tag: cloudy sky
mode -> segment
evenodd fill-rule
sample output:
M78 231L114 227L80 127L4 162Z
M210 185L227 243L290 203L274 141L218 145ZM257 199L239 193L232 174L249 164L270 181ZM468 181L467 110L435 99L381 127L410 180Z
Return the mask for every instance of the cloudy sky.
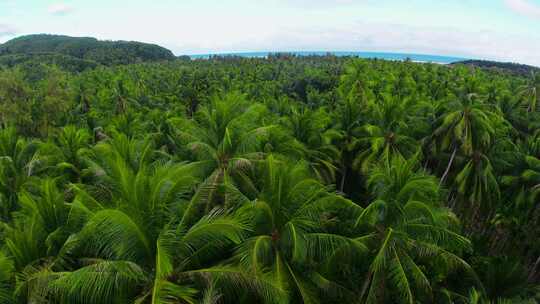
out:
M35 33L55 33L76 36L92 36L100 39L123 40L134 40L155 43L168 47L177 54L192 54L247 51L290 51L294 50L379 51L434 54L513 61L540 66L540 0L302 0L62 0L58 1L42 0L0 0L0 44L19 35Z

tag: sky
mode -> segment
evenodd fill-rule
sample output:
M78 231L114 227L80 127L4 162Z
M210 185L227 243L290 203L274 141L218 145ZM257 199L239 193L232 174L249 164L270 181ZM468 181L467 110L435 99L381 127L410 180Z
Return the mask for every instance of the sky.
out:
M21 35L40 33L49 33L76 36L87 36L110 40L132 40L159 44L170 49L177 55L261 51L375 51L429 54L518 62L540 66L540 0L151 0L0 0L0 43Z

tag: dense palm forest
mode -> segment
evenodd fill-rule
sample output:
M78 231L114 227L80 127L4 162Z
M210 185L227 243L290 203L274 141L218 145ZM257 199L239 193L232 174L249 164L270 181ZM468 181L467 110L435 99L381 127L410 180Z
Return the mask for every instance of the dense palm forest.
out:
M466 67L332 57L298 57L282 54L263 59L226 57L92 68L80 73L45 64L16 65L0 69L0 303L535 303L540 297L540 75L514 76Z

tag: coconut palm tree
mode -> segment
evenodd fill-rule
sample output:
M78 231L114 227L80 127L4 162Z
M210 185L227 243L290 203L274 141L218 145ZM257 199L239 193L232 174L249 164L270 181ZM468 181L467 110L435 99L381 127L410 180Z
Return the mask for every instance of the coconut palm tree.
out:
M343 74L340 79L339 93L344 100L363 102L368 99L372 98L373 94L370 90L371 81L369 80L371 75L370 70L367 66L366 62L356 60L351 62L347 65Z
M262 159L264 154L262 143L273 126L262 126L258 124L258 118L266 110L259 104L248 105L244 96L237 93L230 93L221 99L215 98L209 105L202 107L193 120L183 120L176 122L179 144L186 144L187 151L178 151L185 154L187 158L193 160L193 165L199 168L206 185L205 189L210 190L206 196L207 202L207 211L212 210L211 205L216 203L220 199L216 196L218 187L228 178L233 178L239 183L249 183L247 174L254 162Z
M540 103L540 73L535 72L531 72L531 76L527 79L527 83L521 87L521 93L524 98L526 102L527 110L529 112L535 112L537 109L537 107Z
M47 179L37 182L36 193L25 191L20 192L18 201L22 208L15 213L13 221L8 224L4 224L3 230L5 241L4 253L10 264L13 277L3 280L10 281L14 291L12 295L21 301L31 302L36 301L40 298L40 289L50 281L47 272L54 270L60 270L57 258L63 248L68 241L71 230L78 228L70 224L68 220L70 209L64 198L64 193L57 187L55 179ZM8 263L5 258L4 263Z
M46 160L38 151L38 144L34 141L29 141L18 135L14 128L0 129L0 204L2 208L1 218L5 219L9 218L10 212L16 209L17 194L30 179L41 172L45 166Z
M234 244L239 242L247 228L246 224L215 210L197 221L191 227L184 227L173 221L161 227L156 225L151 231L143 230L150 225L140 223L137 215L127 213L117 209L104 209L92 214L81 232L75 237L76 243L86 258L80 260L72 271L61 274L47 285L48 296L60 303L111 303L131 301L137 303L197 303L198 299L203 298L204 281L196 277L210 276L217 277L239 275L233 269L221 266L211 267L218 261L221 252ZM162 231L157 235L153 234L156 227Z
M236 252L235 259L247 273L257 277L267 277L278 290L283 290L284 298L276 299L276 303L319 303L331 295L338 297L348 294L346 289L324 277L317 265L326 258L332 255L334 250L341 246L347 246L351 252L358 253L365 249L360 242L325 231L322 227L321 212L342 208L353 211L362 210L358 206L332 193L316 179L312 178L307 164L302 162L294 164L271 156L260 166L261 174L252 192L244 194L230 184L228 198L236 201L235 205L240 205L238 213L248 215L254 225L253 234L239 245Z
M10 127L17 127L19 131L29 134L33 131L32 119L30 110L32 105L31 101L33 91L29 83L25 81L25 76L22 69L13 69L9 70L3 70L0 74L0 125L3 130Z
M457 202L457 209L460 213L469 217L467 228L485 229L486 223L494 212L486 212L481 218L477 218L481 209L485 211L487 207L491 207L500 200L500 189L494 166L505 162L504 155L501 151L508 148L511 143L507 140L508 134L512 131L508 122L490 105L485 104L477 95L469 94L460 102L456 104L454 110L438 119L440 123L433 135L434 141L432 142L434 151L448 152L452 150L448 163L441 177L440 184L444 184L448 175L452 176L453 189L459 195L448 204L454 207ZM455 170L451 170L454 162L459 164Z
M515 196L514 203L520 206L534 207L535 203L540 196L540 136L530 137L528 141L521 144L517 154L516 161L513 165L513 173L502 177L502 184L511 189L511 193Z
M487 105L481 102L476 94L468 94L462 98L454 99L454 102L446 103L444 108L449 109L443 113L438 120L437 127L433 133L434 143L433 149L436 151L452 151L446 168L441 178L441 184L444 183L450 171L458 151L464 155L470 157L487 147L492 143L495 132L495 115Z
M0 252L0 303L7 304L14 303L13 294L12 292L13 288L14 275L13 274L14 268L12 260L7 257L3 252Z
M39 145L39 149L40 153L47 156L54 168L47 168L52 169L51 174L58 176L65 176L70 182L81 182L83 171L87 165L87 157L91 154L90 145L92 137L87 129L80 129L73 125L69 125L62 128L54 140Z
M216 210L201 218L189 219L192 215L186 207L189 203L189 193L193 192L197 181L190 166L167 164L146 165L134 171L124 159L116 158L104 172L102 167L95 173L101 175L109 196L95 196L81 185L73 185L77 195L71 206L68 219L82 226L79 232L71 234L57 252L52 264L34 270L26 280L31 289L26 288L29 298L65 303L112 303L129 301L160 303L175 301L194 303L199 294L193 277L207 275L231 275L232 270L227 268L208 268L217 262L222 251L240 241L248 226L240 220ZM55 217L48 217L50 221Z
M339 184L339 189L342 193L344 190L347 177L352 168L352 164L356 153L358 149L358 138L361 134L364 119L364 115L361 103L346 98L338 107L336 111L336 118L337 124L336 128L339 132L339 136L337 139L337 145L341 147L340 156L341 154L341 161L340 172L341 178Z
M363 133L358 139L360 145L364 147L363 151L357 155L355 162L356 166L363 172L367 172L371 164L376 162L381 159L389 159L395 155L400 155L406 157L413 155L418 149L419 145L413 136L415 133L414 129L421 127L422 123L421 119L415 115L425 104L411 99L402 100L392 96L384 94L379 101L370 103L366 112L367 117L367 122L363 127Z
M421 171L417 171L417 159L406 160L399 156L395 156L372 169L367 182L374 199L359 216L356 222L357 234L371 251L370 265L360 291L361 298L368 303L379 303L387 301L409 303L432 301L434 293L430 271L437 264L446 265L448 270L463 268L474 276L470 266L460 257L460 253L471 248L471 242L459 234L457 219L453 213L442 206L437 179Z
M123 133L113 132L112 137L98 143L93 147L87 157L88 167L94 167L87 170L95 171L100 167L105 171L113 167L116 161L124 162L128 165L130 169L136 172L155 161L159 159L170 159L170 155L158 153L154 148L154 143L151 137L147 136L143 138L130 138ZM103 175L98 174L94 174L95 178Z
M521 247L523 243L527 243L527 235L536 234L538 223L540 223L540 208L537 202L540 197L540 157L540 140L538 136L533 136L526 142L522 143L514 152L516 156L509 173L501 177L501 182L504 192L504 199L510 203L501 208L496 216L496 223L500 226L506 226L506 231L497 233L493 236L492 246L493 250L499 250L510 247L516 246L517 243L522 243L516 247ZM529 264L529 281L533 281L537 278L540 271L540 250L535 246L522 253L525 263ZM515 224L520 222L520 226ZM520 235L524 237L516 237Z
M339 150L332 144L332 140L340 136L338 132L330 127L331 117L323 108L317 111L306 108L294 108L293 106L291 113L287 116L283 118L281 122L283 129L287 131L293 141L286 141L281 143L281 147L276 150L292 156L296 155L304 159L308 160L314 174L322 181L326 183L333 183L335 180L335 173L337 169L337 160L339 157Z

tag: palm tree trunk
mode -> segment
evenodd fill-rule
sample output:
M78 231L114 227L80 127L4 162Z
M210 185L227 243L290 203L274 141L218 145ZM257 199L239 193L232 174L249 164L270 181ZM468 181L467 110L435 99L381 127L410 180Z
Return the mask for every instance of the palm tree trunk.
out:
M365 280L364 281L363 286L362 286L359 299L362 300L366 295L366 293L370 284L373 284L372 279L373 281L373 271L369 271L369 272Z
M343 193L344 191L344 187L347 171L347 166L344 164L343 163L342 170L342 175L340 185L340 192Z
M446 169L442 177L441 178L439 185L440 186L443 184L449 172L456 154L457 150L457 147L455 147L452 154Z
M536 275L537 269L540 264L540 256L539 256L531 270L530 274L529 272L528 281L532 283Z

